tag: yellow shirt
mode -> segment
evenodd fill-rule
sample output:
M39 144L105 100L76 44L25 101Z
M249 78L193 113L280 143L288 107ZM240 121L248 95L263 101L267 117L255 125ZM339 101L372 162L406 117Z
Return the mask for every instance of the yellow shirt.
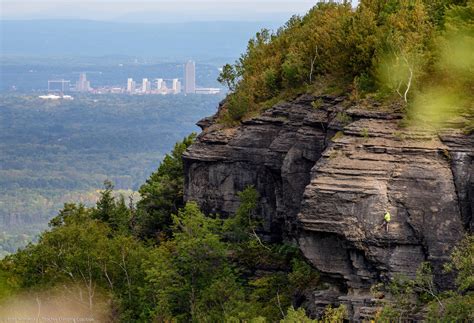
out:
M390 222L391 218L391 216L389 212L386 212L385 216L384 214L384 219L386 222Z

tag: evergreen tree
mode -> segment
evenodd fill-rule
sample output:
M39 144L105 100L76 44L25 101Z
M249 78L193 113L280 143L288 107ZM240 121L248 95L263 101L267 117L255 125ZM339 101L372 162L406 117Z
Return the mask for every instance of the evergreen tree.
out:
M187 148L191 145L196 135L192 134L177 143L171 153L166 155L157 170L147 180L145 184L140 187L139 191L141 198L137 205L136 234L143 239L156 239L161 234L169 235L172 222L171 214L176 214L180 208L184 206L183 196L184 182L184 175L182 155Z

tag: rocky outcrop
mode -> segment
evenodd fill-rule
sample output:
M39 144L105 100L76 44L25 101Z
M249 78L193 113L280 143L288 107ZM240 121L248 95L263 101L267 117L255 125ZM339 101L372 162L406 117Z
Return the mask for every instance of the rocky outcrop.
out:
M441 269L452 248L473 225L474 168L473 164L474 138L452 129L437 133L428 129L403 129L399 127L401 115L393 108L386 112L379 107L373 110L347 106L345 98L304 96L292 102L279 104L235 128L227 129L211 118L200 122L203 131L184 156L186 178L185 199L197 201L205 212L227 214L234 212L238 206L237 193L252 184L260 193L259 212L264 224L260 234L270 241L289 239L298 243L305 256L324 276L330 287L327 291L315 291L314 303L322 306L328 303L347 303L354 319L369 318L375 305L369 290L374 283L387 281L398 274L414 276L417 268L424 261L432 262L439 287L451 287L452 278L444 275ZM387 210L393 215L387 232L382 226L383 216Z
M184 155L185 169L185 200L196 200L205 212L226 215L235 212L239 203L237 193L252 184L260 193L260 200L258 213L262 216L264 225L260 233L268 240L277 241L289 236L294 230L304 191L310 180L311 169L321 156L327 145L327 127L332 113L329 109L338 103L329 97L323 99L322 108L317 110L310 105L314 98L310 96L303 96L294 102L280 104L268 110L260 116L244 122L237 128L227 128L208 118L198 123L203 129L197 140Z

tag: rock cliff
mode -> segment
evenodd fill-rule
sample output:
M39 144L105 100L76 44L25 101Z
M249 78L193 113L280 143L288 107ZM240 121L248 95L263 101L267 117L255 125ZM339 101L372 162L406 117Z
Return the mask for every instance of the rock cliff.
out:
M197 201L205 212L227 215L234 212L238 206L237 193L252 184L260 193L258 214L262 215L263 225L259 234L268 241L291 240L298 244L310 263L321 272L329 287L326 291L315 291L313 302L316 307L332 303L346 303L354 320L370 317L375 304L369 290L374 283L387 281L396 274L413 276L420 262L428 261L432 263L438 285L442 288L452 286L452 278L444 275L441 269L453 246L474 226L473 214L474 204L474 136L467 136L454 129L437 132L426 129L404 129L399 126L402 115L395 106L384 112L382 108L364 109L348 104L344 97L304 95L291 102L279 104L234 128L225 128L217 122L215 117L207 118L197 124L204 130L184 155L185 169L185 199ZM382 225L383 215L388 210L393 216L387 232Z

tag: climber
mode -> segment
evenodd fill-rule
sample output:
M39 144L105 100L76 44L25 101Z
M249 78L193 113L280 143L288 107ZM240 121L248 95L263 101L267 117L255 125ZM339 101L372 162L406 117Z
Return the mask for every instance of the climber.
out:
M390 215L389 211L386 211L385 215L384 216L382 225L384 226L387 233L389 232L389 224L391 220L391 213Z

